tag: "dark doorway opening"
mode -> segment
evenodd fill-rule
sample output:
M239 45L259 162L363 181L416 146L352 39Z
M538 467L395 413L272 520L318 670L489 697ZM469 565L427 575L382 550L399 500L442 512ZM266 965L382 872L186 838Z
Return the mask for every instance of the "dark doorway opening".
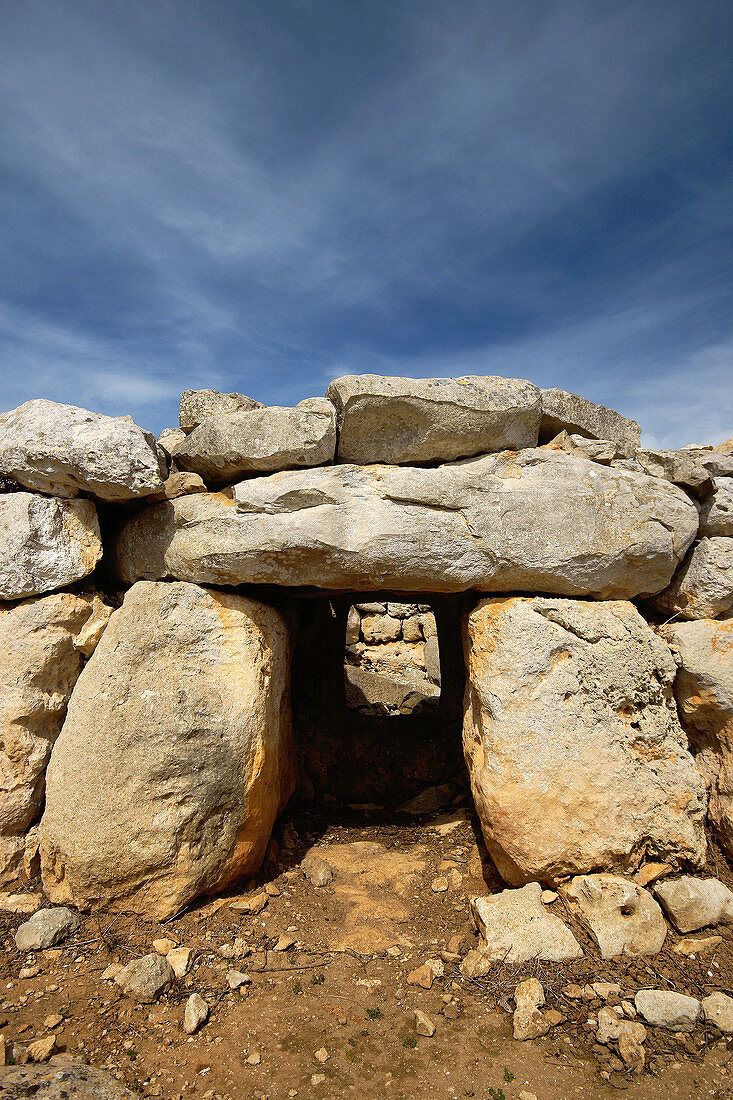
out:
M439 690L429 705L382 710L354 705L354 695L347 701L348 677L344 678L347 638L354 638L353 608L357 605L409 605L417 598L413 595L360 592L302 598L299 602L300 620L293 662L292 689L293 721L301 775L298 798L369 815L384 812L388 815L417 798L412 813L429 813L459 803L467 789L461 734L464 675L461 638L462 597L451 595L419 596L420 603L434 619L440 656Z

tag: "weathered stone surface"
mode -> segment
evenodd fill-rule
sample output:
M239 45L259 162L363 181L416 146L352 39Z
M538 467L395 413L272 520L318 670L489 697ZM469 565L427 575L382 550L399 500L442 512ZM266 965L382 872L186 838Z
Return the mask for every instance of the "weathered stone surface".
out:
M166 458L169 461L174 450L177 445L185 440L186 434L181 428L165 428L157 438L156 442L159 449L163 451Z
M733 537L733 477L720 477L715 479L715 486L712 495L701 505L700 514L700 537L706 537L722 536L727 537Z
M23 835L37 816L43 799L45 772L52 747L61 729L70 695L83 666L85 654L91 653L107 619L102 610L111 613L98 597L61 592L11 605L0 604L0 795L0 835ZM5 877L0 857L0 880Z
M116 543L118 573L126 582L170 576L212 584L270 583L340 589L385 587L404 591L519 590L619 598L657 592L666 585L697 531L697 510L681 490L662 480L611 469L556 451L538 449L493 455L435 468L337 466L306 471L289 471L240 483L233 492L189 497L147 509L126 524Z
M65 907L40 909L27 921L18 928L14 937L17 948L23 952L44 950L62 941L78 927L79 919L73 911Z
M471 915L483 941L477 951L489 963L504 962L508 965L520 965L534 958L550 962L563 962L582 957L582 949L568 927L559 918L548 911L541 901L541 887L535 881L518 890L508 889L498 894L470 899Z
M78 681L48 771L45 815L40 826L43 880L47 897L84 906L108 900L147 915L171 916L199 894L216 891L259 870L276 815L293 789L289 700L289 639L287 625L278 611L245 597L178 583L140 583L129 591Z
M695 544L678 570L669 587L659 594L653 603L664 614L681 616L686 619L717 618L733 610L733 537L705 537Z
M668 880L655 886L653 890L678 932L687 933L709 926L721 924L733 924L733 894L723 883L716 879L701 879L688 876L683 876L674 880Z
M489 850L502 876L515 886L535 879L551 885L569 876L598 870L633 872L645 858L661 858L676 866L687 860L700 867L706 852L704 831L705 787L686 746L671 692L676 667L670 650L629 603L615 601L602 604L558 599L510 597L482 600L464 623L467 684L464 717L464 746L475 802Z
M145 496L162 488L162 476L154 437L137 426L130 417L109 417L70 405L40 399L30 401L0 417L0 475L9 477L25 488L63 498L76 497L81 490L105 501L126 500Z
M47 1065L12 1065L0 1070L0 1091L10 1100L139 1100L139 1094L131 1091L113 1077L99 1069L91 1067L68 1055L55 1055Z
M675 450L657 451L640 448L637 452L636 459L644 471L652 476L660 477L684 487L701 499L708 496L713 491L713 480L708 470L696 461L693 453L685 450Z
M260 403L244 395L234 393L226 394L210 389L187 390L182 393L179 411L179 427L185 434L189 434L205 420L210 418L228 416L236 412L262 408Z
M725 1034L733 1034L733 998L719 991L716 991L702 999L701 1006L706 1022L715 1026Z
M450 462L456 459L505 450L516 450L536 446L540 414L540 391L531 382L488 376L470 376L459 379L416 379L361 375L338 378L328 386L327 396L337 408L339 433L338 456L341 462L364 465L373 463L410 464L426 462Z
M140 958L135 959L120 970L113 980L125 992L141 1003L152 1003L164 992L170 989L175 981L175 973L167 959L154 952Z
M205 419L174 449L172 458L179 468L197 473L211 483L227 483L250 473L262 473L302 467L321 466L333 461L336 445L336 429L335 410L327 399L308 399L293 407L265 407L234 412L225 416L216 416Z
M662 911L650 893L629 880L609 874L594 874L574 878L570 884L562 890L563 895L586 927L591 931L598 944L602 958L607 959L625 954L632 956L653 955L661 951L666 937L667 927Z
M602 405L596 404L585 398L556 388L541 390L542 416L540 426L540 442L548 442L562 431L614 442L622 453L633 458L640 443L641 428L638 423Z
M540 982L535 978L529 978L519 983L515 990L514 997L516 1007L513 1016L513 1035L515 1040L522 1041L540 1037L550 1030L550 1023L540 1011L540 1007L545 1004L544 990Z
M607 440L599 440L590 438L577 434L571 435L564 430L547 444L547 448L562 450L568 453L582 456L602 464L609 464L614 460L623 458L622 453L614 442Z
M708 814L722 846L728 855L733 856L733 619L718 620L701 619L693 621L672 623L663 627L660 632L675 653L680 666L674 684L680 718L696 753L696 762L708 785L710 793Z
M700 1014L700 1000L672 991L647 989L638 991L635 996L635 1006L640 1015L652 1026L660 1027L676 1032L688 1032L693 1031Z
M209 1018L210 1009L208 1003L197 993L193 993L187 1000L184 1012L183 1028L186 1033L190 1035L195 1034L200 1028Z
M24 492L0 494L0 600L16 600L49 592L73 583L91 573L102 556L102 548L95 504L88 500L61 500Z
M715 478L722 477L733 477L733 447L729 441L716 447L705 447L689 446L682 449L696 462L707 469L711 476Z
M149 502L153 503L164 500L170 500L195 493L202 493L207 491L206 483L198 474L186 471L173 471L166 479L160 492L151 495Z

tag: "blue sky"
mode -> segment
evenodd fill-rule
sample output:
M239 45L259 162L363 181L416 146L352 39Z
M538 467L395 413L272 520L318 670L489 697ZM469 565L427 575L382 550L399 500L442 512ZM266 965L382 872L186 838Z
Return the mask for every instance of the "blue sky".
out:
M180 390L208 386L283 405L323 392L332 376L366 372L427 377L472 373L517 376L579 392L640 419L648 446L719 441L733 435L733 310L731 306L733 99L733 6L729 0L583 0L579 3L548 0L257 0L5 0L0 10L0 409L40 395L135 419L155 431L176 422Z

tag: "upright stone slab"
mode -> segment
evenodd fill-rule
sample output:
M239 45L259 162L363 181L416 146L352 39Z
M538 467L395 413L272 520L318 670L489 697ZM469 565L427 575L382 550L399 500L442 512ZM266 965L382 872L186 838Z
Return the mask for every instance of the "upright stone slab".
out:
M40 829L43 887L51 901L82 906L111 902L152 917L169 917L201 894L216 891L259 870L276 816L293 790L293 769L289 701L289 632L281 613L245 596L208 590L186 583L138 583L127 594L78 681L48 770L46 806Z
M733 610L733 537L704 537L693 546L672 580L670 586L658 595L654 602L657 609L664 615L692 619L718 618Z
M488 848L503 878L514 886L535 880L552 884L570 876L598 871L633 872L645 858L700 866L705 859L705 786L686 747L671 691L676 668L670 649L648 626L633 606L624 602L592 603L560 599L510 597L482 600L464 623L467 678L464 719L464 746L475 802Z
M663 480L601 466L589 460L552 450L532 449L483 457L432 468L340 465L304 471L289 471L240 483L231 493L190 496L143 511L128 522L118 538L115 551L118 573L125 582L171 576L200 583L309 585L321 588L442 592L476 589L487 591L549 591L565 595L629 598L663 589L697 531L697 509L681 490Z
M714 479L714 490L711 496L702 504L700 512L700 537L713 537L718 536L733 537L733 477L720 477Z
M49 592L71 584L91 573L103 555L95 504L88 500L61 500L24 492L0 493L0 600L16 600Z
M11 605L0 603L0 803L0 837L17 837L18 841L5 840L5 852L22 850L21 838L38 815L43 797L45 772L52 747L61 729L70 695L82 668L88 639L86 628L98 611L94 597L61 592ZM0 881L15 869L11 859L4 867L0 858Z
M563 431L602 440L612 441L628 457L634 457L639 446L641 431L639 424L602 405L596 404L586 398L555 388L541 390L542 416L540 426L540 442L548 442Z
M247 474L322 465L333 461L336 445L335 410L329 401L322 399L309 399L293 407L269 407L237 411L226 415L210 417L204 420L173 449L172 458L180 469L193 471L212 483L231 482Z
M733 619L719 620L701 619L694 621L672 623L662 628L661 633L677 657L679 664L674 690L682 723L696 753L696 762L710 789L709 815L721 845L728 855L733 857Z
M473 376L457 379L415 379L361 375L340 377L329 385L327 395L337 409L339 434L338 455L340 461L364 465L372 463L409 464L428 462L449 462L455 459L504 450L532 447L537 444L540 409L540 391L529 381L486 376Z
M154 436L140 429L130 417L109 417L70 405L44 400L31 400L0 417L0 476L7 476L26 488L62 498L73 498L80 492L87 492L103 501L120 501L146 496L161 489L163 477Z

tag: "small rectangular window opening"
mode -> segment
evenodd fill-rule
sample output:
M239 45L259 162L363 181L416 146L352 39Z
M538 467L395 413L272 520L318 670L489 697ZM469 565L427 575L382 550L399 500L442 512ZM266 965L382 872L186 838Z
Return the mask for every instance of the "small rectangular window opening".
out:
M347 619L344 664L344 677L347 706L362 713L383 716L409 715L438 705L441 691L440 661L435 615L428 603L364 602L351 605Z

